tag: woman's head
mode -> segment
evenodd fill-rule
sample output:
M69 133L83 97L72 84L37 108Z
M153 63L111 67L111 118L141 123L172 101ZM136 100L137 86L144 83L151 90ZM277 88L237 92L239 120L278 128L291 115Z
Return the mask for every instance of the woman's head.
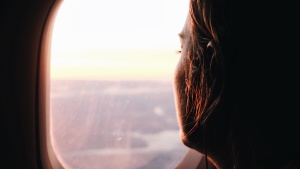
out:
M276 158L275 151L282 152L290 152L291 148L283 147L274 148L279 142L288 143L288 141L277 137L276 132L288 129L287 133L292 133L291 127L296 126L292 121L295 114L291 113L290 101L291 91L297 91L289 87L296 86L285 83L285 79L276 77L295 75L295 70L290 71L289 62L281 57L291 52L281 47L289 47L281 41L288 40L290 36L276 36L270 33L271 30L288 30L271 19L265 20L268 14L261 10L264 3L257 6L253 5L250 11L238 4L233 7L231 0L190 0L189 12L183 29L180 35L182 46L181 57L176 68L174 83L176 108L181 132L181 137L184 144L204 154L213 161L229 168L236 166L242 166L251 161L252 167L262 165L260 159L271 160ZM283 112L288 116L274 116ZM277 9L271 12L277 14ZM292 140L291 146L296 142ZM283 135L294 138L287 134ZM270 155L270 159L265 158Z
M228 15L224 15L223 0L192 0L190 3L190 7L186 22L182 31L179 35L181 39L182 47L180 60L177 66L175 77L175 89L178 117L181 125L183 142L189 146L193 147L195 143L188 143L194 132L204 132L198 129L206 126L206 122L209 117L217 108L220 103L220 99L223 94L226 74L225 61L228 50L224 49L228 46L230 30L227 25Z
M229 48L231 42L230 35L229 20L230 20L228 12L225 8L223 0L190 0L189 12L183 30L179 35L181 40L182 49L181 50L181 57L178 63L175 75L174 85L176 105L178 118L181 130L181 138L184 144L191 148L195 149L204 154L211 153L206 151L209 143L209 132L213 131L218 124L221 125L226 110L224 106L226 90L226 76L227 72L225 64L230 51ZM211 126L211 116L217 117Z

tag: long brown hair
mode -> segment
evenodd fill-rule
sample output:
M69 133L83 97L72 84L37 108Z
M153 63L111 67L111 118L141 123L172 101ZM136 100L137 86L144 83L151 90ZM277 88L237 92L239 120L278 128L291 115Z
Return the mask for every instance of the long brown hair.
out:
M186 72L186 87L185 91L188 98L187 101L187 113L195 112L196 113L191 115L194 117L195 127L199 124L205 126L206 121L218 104L223 91L225 80L225 73L223 49L222 45L224 38L228 36L228 33L225 26L225 19L222 14L222 0L191 0L190 3L189 13L190 21L189 26L190 30L191 42L187 49Z
M185 90L187 98L187 106L186 108L189 118L193 117L194 126L188 134L193 132L200 124L203 130L203 144L206 161L206 167L208 166L207 157L207 148L205 142L205 129L206 123L210 116L219 104L224 89L226 74L224 53L223 49L225 49L224 44L229 36L230 31L227 27L227 19L228 15L223 13L225 12L224 7L223 0L191 0L189 8L189 24L190 38L191 42L187 48L186 71L186 88Z

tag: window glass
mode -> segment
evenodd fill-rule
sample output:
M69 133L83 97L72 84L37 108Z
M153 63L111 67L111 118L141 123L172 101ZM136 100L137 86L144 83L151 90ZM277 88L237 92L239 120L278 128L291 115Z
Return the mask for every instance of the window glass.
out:
M177 36L183 25L188 7L186 1L162 0L116 0L112 1L86 0L65 0L59 10L54 27L52 40L51 57L50 113L51 131L51 142L60 161L66 168L75 169L115 169L120 168L127 169L146 169L150 168L165 169L174 168L186 154L187 148L181 143L174 104L172 80L175 67L180 56L175 52L181 48Z

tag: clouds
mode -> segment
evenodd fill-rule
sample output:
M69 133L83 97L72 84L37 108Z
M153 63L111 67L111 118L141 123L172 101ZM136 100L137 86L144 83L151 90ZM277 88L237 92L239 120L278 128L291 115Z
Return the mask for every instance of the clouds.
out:
M162 130L161 132L157 133L145 134L134 132L128 134L133 138L137 138L142 140L147 143L146 146L142 147L133 148L131 147L127 147L117 148L109 147L101 149L91 149L74 152L70 152L64 155L69 156L73 156L94 155L115 155L128 154L128 155L137 153L137 154L141 153L143 154L147 153L151 154L152 153L177 151L180 150L180 147L183 148L182 142L180 140L179 135L179 131L175 130ZM129 139L125 139L129 141L131 140Z

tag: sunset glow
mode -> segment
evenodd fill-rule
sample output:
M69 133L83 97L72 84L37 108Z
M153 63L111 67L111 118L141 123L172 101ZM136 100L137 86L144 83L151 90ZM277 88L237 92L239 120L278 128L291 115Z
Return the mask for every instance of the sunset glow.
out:
M188 1L186 0L119 0L112 1L102 0L65 0L62 5L56 18L53 32L51 56L51 78L95 79L130 78L157 78L172 77L175 67L180 56L175 51L180 49L180 44L177 34L181 31L188 9Z

